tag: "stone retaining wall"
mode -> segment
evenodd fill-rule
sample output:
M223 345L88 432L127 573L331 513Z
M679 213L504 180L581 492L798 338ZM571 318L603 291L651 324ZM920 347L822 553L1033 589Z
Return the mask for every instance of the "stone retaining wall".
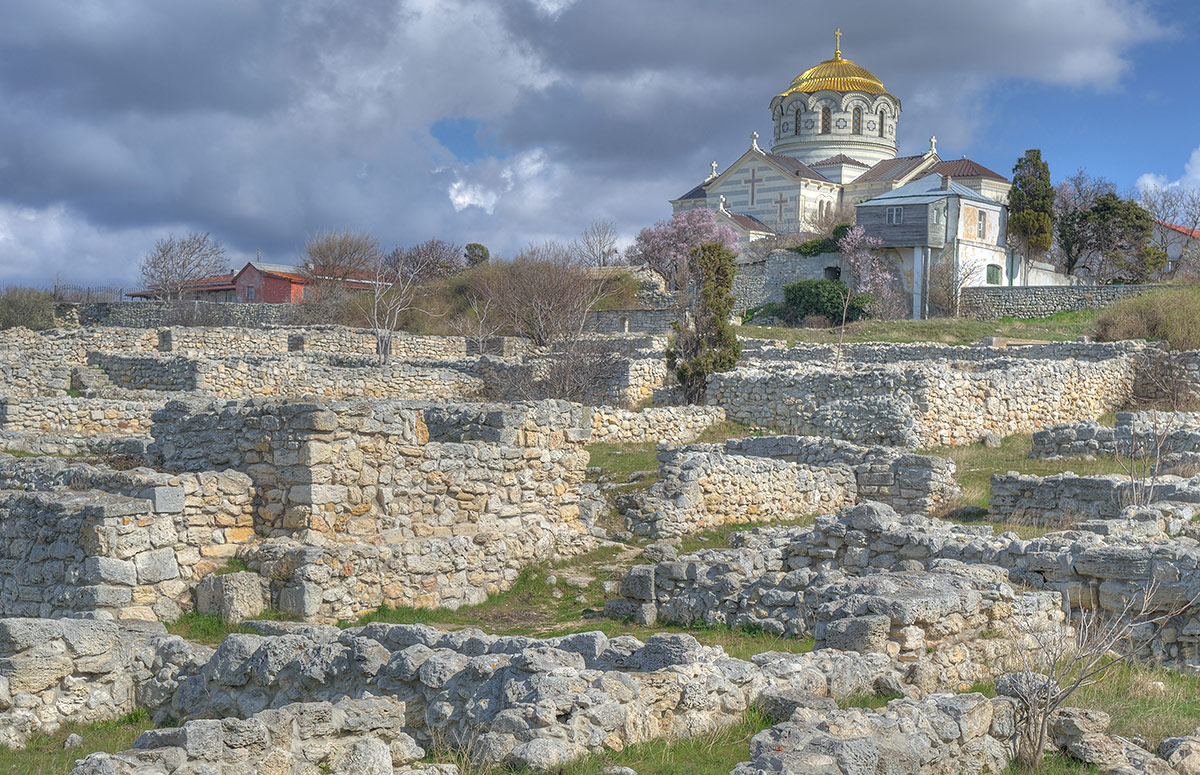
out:
M0 430L37 431L64 437L81 437L99 434L145 435L149 433L151 411L161 407L161 403L156 405L136 402L66 397L48 398L10 398L0 398Z
M960 296L964 316L982 320L990 320L1003 317L1026 318L1039 318L1060 312L1100 308L1125 298L1142 294L1161 287L1154 285L1109 285L1105 286L1040 286L976 287L964 288Z
M719 407L688 406L672 407L652 407L636 411L627 410L609 406L598 406L592 410L591 443L652 443L661 442L677 444L691 443L708 428L723 421L725 417L725 411Z
M1008 435L1037 430L1056 422L1095 418L1126 405L1132 397L1134 374L1133 359L1122 357L1096 362L1070 360L994 361L984 370L940 362L914 362L889 366L857 366L843 370L793 366L772 368L745 367L711 376L704 403L723 407L729 419L746 424L768 426L785 433L832 437L858 443L908 447L971 444L989 433Z

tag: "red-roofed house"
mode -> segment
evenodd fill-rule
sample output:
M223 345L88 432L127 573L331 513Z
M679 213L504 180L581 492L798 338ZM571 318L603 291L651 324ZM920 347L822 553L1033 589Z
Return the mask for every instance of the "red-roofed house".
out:
M207 277L186 283L186 287L183 293L184 299L205 301L228 302L234 300L234 273L231 269L229 273ZM130 298L142 300L153 300L162 298L163 294L154 290L140 290L125 294Z

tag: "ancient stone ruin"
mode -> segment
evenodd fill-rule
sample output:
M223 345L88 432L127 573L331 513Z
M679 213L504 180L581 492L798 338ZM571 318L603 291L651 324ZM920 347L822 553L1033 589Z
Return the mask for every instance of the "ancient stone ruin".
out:
M1178 672L1200 671L1200 533L1192 522L1200 505L1200 415L1177 410L1200 393L1200 353L1176 353L1142 342L953 347L934 344L799 345L748 339L736 369L712 377L702 406L679 405L663 356L664 338L606 333L591 343L611 365L579 394L554 395L552 375L567 355L512 338L391 336L383 356L375 332L330 326L254 328L86 328L0 331L0 744L19 749L30 741L143 712L153 725L125 750L80 755L76 775L160 775L207 772L456 774L458 763L552 772L583 756L616 762L629 745L719 733L752 717L764 719L733 773L999 773L1012 762L1028 710L1017 691L1052 643L1075 644L1081 615L1122 616L1139 597L1155 623L1113 647L1124 658ZM1145 745L1114 733L1106 709L1064 705L1048 721L1054 751L1119 771L1198 772L1200 740L1188 731ZM581 573L571 564L599 556L617 568L612 578L584 578L570 588L602 596L594 611L554 590L554 604L581 620L485 629L363 620L372 613L419 612L430 623L496 600L528 579ZM987 509L965 507L960 446L999 444L1022 433L1046 475L991 470ZM229 633L209 646L175 634L177 622L202 615ZM636 455L644 470L614 474L604 466L618 455ZM753 654L713 644L713 632L750 640ZM1121 473L1077 475L1084 465L1127 465Z

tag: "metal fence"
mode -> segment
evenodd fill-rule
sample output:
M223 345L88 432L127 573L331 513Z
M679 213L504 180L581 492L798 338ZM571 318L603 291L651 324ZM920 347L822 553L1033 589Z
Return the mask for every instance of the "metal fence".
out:
M55 283L53 290L53 296L55 302L86 303L117 302L124 300L124 289L116 286L83 286L72 284L63 284Z

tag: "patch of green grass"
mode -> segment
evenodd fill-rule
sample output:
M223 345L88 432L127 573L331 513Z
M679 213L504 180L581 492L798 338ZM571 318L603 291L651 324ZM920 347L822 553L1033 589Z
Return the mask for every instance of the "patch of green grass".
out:
M1118 459L1099 457L1091 461L1080 457L1065 457L1057 459L1029 458L1032 445L1032 434L1017 434L1005 438L997 448L989 448L981 443L950 447L938 447L921 450L921 453L951 458L957 466L956 478L962 491L961 504L986 507L990 500L990 478L992 474L1014 471L1024 474L1046 476L1071 471L1083 476L1100 474L1125 473Z
M213 571L213 575L226 575L245 571L248 569L245 563L241 560L235 557L228 558L223 566Z
M627 746L622 751L589 754L554 769L555 775L598 775L607 767L618 766L631 768L640 775L695 775L699 773L725 774L739 763L749 760L749 742L754 735L774 724L775 720L756 710L750 708L738 723L682 739L661 738ZM514 771L501 765L479 765L471 763L461 751L447 746L433 745L427 749L427 761L456 764L464 775L514 775Z
M717 528L685 535L680 539L679 554L685 554L708 548L728 548L730 536L734 533L767 526L807 526L813 523L814 515L809 514L793 520L749 522L743 522L727 524Z
M936 342L955 345L973 344L988 336L1045 341L1072 341L1080 336L1093 334L1097 312L1090 310L1057 313L1044 318L1026 319L1004 318L992 321L980 321L957 318L938 318L917 321L901 320L892 321L866 320L850 324L845 327L844 341L848 343L869 342L890 342L897 343ZM838 328L799 328L744 325L737 332L745 338L783 339L791 343L837 344L840 336Z
M749 436L761 436L768 433L767 429L756 426L748 426L738 422L727 419L708 427L697 437L696 442L701 443L722 443L730 439L741 438Z
M186 639L210 645L217 645L230 633L251 633L255 631L244 624L227 624L218 616L202 614L193 610L184 613L176 620L166 625L168 632ZM281 621L294 621L298 617L273 609L268 609L254 618L258 620Z
M658 479L658 462L655 444L620 444L598 443L588 446L589 466L601 469L601 476L612 482L623 482L633 473L639 471L648 471L653 472L644 478L621 489L642 489L648 487Z
M1083 763L1065 754L1055 752L1047 755L1042 764L1035 768L1028 768L1014 762L1004 771L1012 775L1091 775L1101 773L1100 769L1093 765Z
M129 749L140 733L154 727L145 709L138 709L117 719L101 721L86 725L68 724L51 734L37 733L30 736L24 749L11 749L0 746L0 773L19 773L23 775L66 775L73 769L75 761L95 751L120 751ZM83 741L82 747L63 750L63 743L70 734L79 734Z

